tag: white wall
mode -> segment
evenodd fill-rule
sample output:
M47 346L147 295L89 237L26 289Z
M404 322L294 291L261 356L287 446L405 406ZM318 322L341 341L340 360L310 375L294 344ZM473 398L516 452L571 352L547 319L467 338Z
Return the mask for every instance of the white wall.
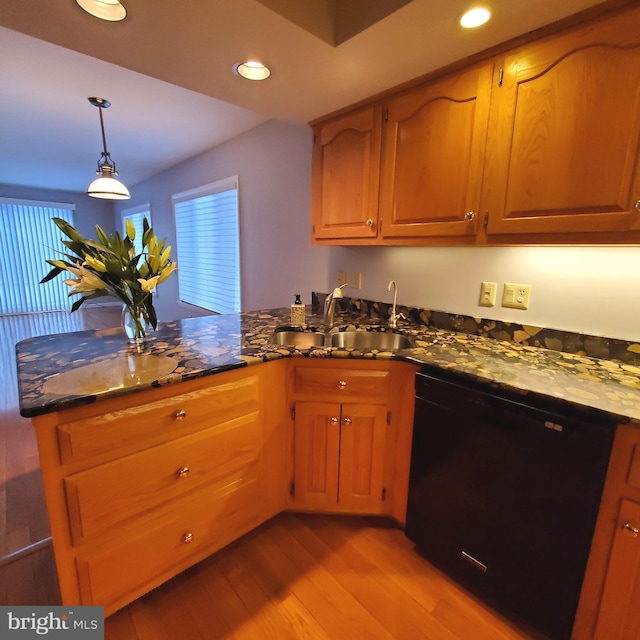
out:
M446 248L386 247L338 247L332 250L330 262L330 286L334 285L337 271L362 272L362 289L344 288L345 295L389 302L392 295L385 290L390 279L395 279L398 285L398 302L405 305L467 315L635 341L640 341L640 247L523 247ZM525 311L500 307L504 282L532 284L532 293L529 309ZM478 306L481 281L498 282L497 306L491 308Z
M310 183L312 135L309 127L272 120L215 148L188 160L142 183L131 187L132 200L115 205L116 224L119 223L121 209L150 202L153 229L159 237L165 237L174 248L175 240L171 195L235 175L239 177L242 310L253 310L286 306L293 303L293 293L301 293L305 302L309 303L311 290L326 290L329 279L328 261L329 248L310 246L311 229L310 210L311 187ZM160 321L198 314L197 310L177 304L178 294L177 276L173 276L158 288L156 307Z

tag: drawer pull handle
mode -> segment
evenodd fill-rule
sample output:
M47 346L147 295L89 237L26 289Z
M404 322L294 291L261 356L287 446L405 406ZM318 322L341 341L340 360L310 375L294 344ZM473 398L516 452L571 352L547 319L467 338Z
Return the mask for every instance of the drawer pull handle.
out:
M622 528L624 532L629 534L634 537L637 537L639 533L639 528L635 527L629 523L625 523L622 527Z
M345 424L352 424L352 422L351 418L347 417L345 417L344 420Z
M183 543L188 544L194 541L194 537L193 533L189 532L188 532L183 535L182 539Z
M341 390L346 388L347 384L347 382L343 380L339 380L338 382L338 386Z
M179 410L174 414L174 418L178 420L182 420L182 419L186 418L186 411L182 410Z
M179 478L185 478L189 477L190 471L189 467L185 466L179 469L177 473Z

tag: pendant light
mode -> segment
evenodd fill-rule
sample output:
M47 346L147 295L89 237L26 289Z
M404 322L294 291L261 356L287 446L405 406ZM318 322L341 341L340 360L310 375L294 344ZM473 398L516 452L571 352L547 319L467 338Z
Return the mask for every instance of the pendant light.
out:
M126 186L114 177L117 175L115 162L111 158L107 149L102 110L110 106L110 102L102 98L94 97L87 98L90 103L99 108L101 130L103 145L103 151L98 161L98 169L96 173L100 176L90 184L87 190L87 194L92 197L106 199L129 199L131 196Z
M111 22L117 22L123 20L126 16L126 8L117 0L76 0L77 4L88 13L100 19Z

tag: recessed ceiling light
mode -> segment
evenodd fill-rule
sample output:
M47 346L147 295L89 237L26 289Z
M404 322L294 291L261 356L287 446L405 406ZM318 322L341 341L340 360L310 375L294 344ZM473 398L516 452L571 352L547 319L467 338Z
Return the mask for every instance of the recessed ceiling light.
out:
M246 61L237 63L233 66L234 73L246 79L257 81L268 79L271 74L270 69L265 65L257 61Z
M117 0L76 0L77 4L90 14L103 20L116 22L123 20L126 16L126 8Z
M491 18L491 13L486 7L475 7L464 13L460 19L461 26L465 28L474 28L486 23Z

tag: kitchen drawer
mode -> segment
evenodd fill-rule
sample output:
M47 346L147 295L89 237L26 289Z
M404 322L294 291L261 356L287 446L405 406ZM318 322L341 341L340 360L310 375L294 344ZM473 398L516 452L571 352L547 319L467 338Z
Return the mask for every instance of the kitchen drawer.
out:
M95 456L110 459L116 458L125 453L142 450L149 446L194 432L258 410L259 406L259 388L257 375L242 378L142 404L130 406L123 404L122 408L72 421L62 423L56 428L61 462L65 464L79 462Z
M304 366L295 368L294 392L300 396L322 397L339 401L343 399L356 398L360 401L365 400L381 403L386 403L391 376L390 371L375 369L347 369L337 368L333 367L322 367Z
M206 484L213 488L240 479L254 469L261 447L261 430L258 413L253 413L236 419L69 476L64 479L73 544L77 545L86 539L109 530L113 526Z
M92 551L80 554L77 559L77 567L82 605L103 605L107 615L236 539L265 520L264 509L255 475L250 475L217 491L201 491L191 500L184 499L171 508L163 510L163 515L141 526L125 529Z

